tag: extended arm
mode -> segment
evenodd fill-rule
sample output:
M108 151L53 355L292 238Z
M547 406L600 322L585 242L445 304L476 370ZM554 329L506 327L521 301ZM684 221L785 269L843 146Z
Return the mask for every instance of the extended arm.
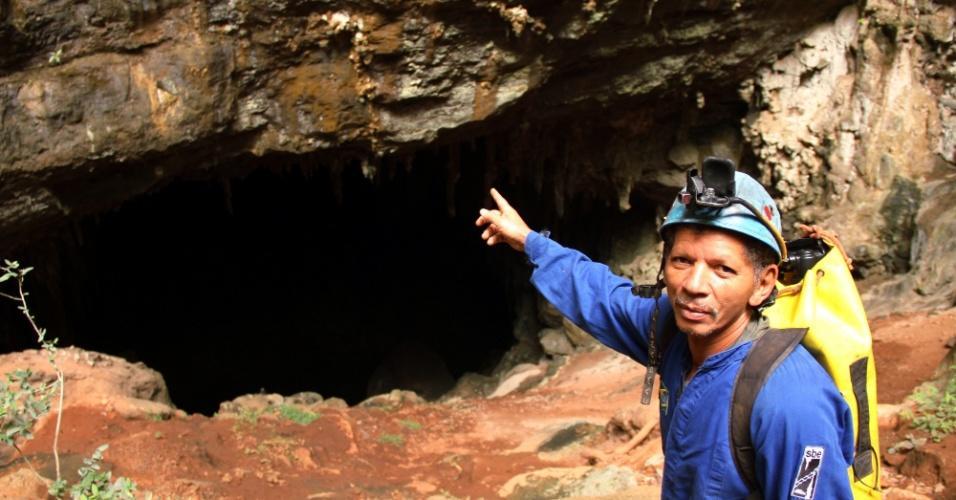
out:
M566 248L532 231L528 236L525 251L535 267L531 280L544 297L573 322L610 348L627 355L646 365L648 361L647 339L655 301L635 296L632 292L633 284L628 280L612 273L605 265L594 262L578 251ZM671 307L665 296L660 298L659 321L665 316L664 311ZM657 331L658 337L663 328L659 327Z
M481 237L489 244L505 243L517 250L525 252L535 267L532 282L544 297L572 321L606 345L635 359L643 364L647 363L647 338L654 302L650 299L643 299L632 295L632 282L613 274L605 265L593 262L580 252L566 248L530 230L515 210L495 189L492 194L498 206L497 210L481 210L476 226L487 226ZM671 306L662 296L660 318L664 317L663 309Z

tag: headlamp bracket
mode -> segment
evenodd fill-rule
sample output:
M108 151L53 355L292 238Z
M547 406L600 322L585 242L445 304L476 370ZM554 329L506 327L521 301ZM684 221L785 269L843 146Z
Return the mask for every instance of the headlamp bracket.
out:
M732 203L736 193L736 188L734 178L736 167L731 160L721 158L709 157L703 161L700 174L697 169L692 169L687 172L687 182L685 188L680 194L680 201L687 206L694 205L711 208L724 208Z

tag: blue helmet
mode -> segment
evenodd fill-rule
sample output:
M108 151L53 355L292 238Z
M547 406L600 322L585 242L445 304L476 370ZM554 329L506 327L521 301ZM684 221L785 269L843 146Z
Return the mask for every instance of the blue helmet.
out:
M767 246L775 252L779 262L786 259L786 246L781 234L781 219L777 205L763 186L747 174L737 171L730 160L708 158L704 160L702 177L697 176L696 168L688 173L688 184L678 195L660 228L661 232L668 227L680 224L695 224L723 229L750 237ZM716 191L709 184L722 184Z

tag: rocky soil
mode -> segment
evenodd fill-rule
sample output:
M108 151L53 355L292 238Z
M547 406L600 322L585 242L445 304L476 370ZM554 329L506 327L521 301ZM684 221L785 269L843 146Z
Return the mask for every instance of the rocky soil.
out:
M589 347L567 356L554 356L536 365L523 365L502 376L489 396L451 396L430 404L410 392L394 391L352 407L313 393L285 396L264 394L244 396L223 404L217 416L188 415L173 409L163 395L161 376L140 365L131 365L119 359L71 349L61 351L60 359L67 374L67 405L60 445L65 471L71 471L100 444L109 443L106 460L113 473L135 479L141 493L151 492L162 498L580 498L657 498L662 464L656 406L642 407L638 401L643 368L608 349ZM881 409L891 413L921 381L928 380L952 347L956 308L939 313L890 316L873 321ZM908 435L923 436L896 418L881 418L881 446L885 459L882 475L887 498L956 498L956 435L907 453L889 454L887 449ZM21 444L25 459L10 449L5 449L0 484L3 498L42 498L43 485L23 462L28 459L41 474L52 476L52 419L42 422L33 440ZM0 373L30 362L33 353L17 353L0 359Z

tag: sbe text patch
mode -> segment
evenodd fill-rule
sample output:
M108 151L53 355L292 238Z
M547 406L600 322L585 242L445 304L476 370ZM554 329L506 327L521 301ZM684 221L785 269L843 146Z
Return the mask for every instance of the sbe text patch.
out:
M807 446L804 450L802 460L791 493L792 497L810 500L814 498L824 455L824 448L820 446Z

